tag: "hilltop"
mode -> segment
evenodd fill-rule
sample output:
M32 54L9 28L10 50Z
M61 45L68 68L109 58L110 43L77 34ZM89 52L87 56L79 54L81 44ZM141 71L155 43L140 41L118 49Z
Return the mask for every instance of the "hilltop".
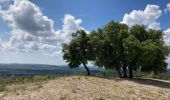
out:
M11 85L6 88L6 91L0 93L0 99L5 100L124 100L122 99L131 100L144 100L142 99L149 100L169 100L170 98L170 82L160 81L161 80L143 79L135 79L131 80L125 79L108 79L95 77L83 76L68 76L66 77L60 77L53 80L48 81L41 83L34 83L19 85Z

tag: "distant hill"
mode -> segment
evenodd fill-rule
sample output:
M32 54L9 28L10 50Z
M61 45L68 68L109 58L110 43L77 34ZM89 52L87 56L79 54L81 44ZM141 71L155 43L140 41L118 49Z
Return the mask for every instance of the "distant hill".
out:
M21 76L40 75L48 75L46 74L51 75L67 75L79 73L85 72L87 71L83 68L85 67L80 67L72 69L69 69L71 68L65 65L55 66L57 65L52 65L36 64L20 64L14 63L12 64L0 64L0 76L7 77L12 76L10 75ZM89 67L92 74L93 73L98 73L104 71L104 69L102 68L93 67ZM170 75L170 69L168 69L167 72L168 75Z
M39 75L44 75L48 74L53 75L67 75L72 74L81 73L87 70L84 69L84 67L80 67L72 69L71 70L68 66L62 65L61 66L51 65L35 64L0 64L0 76L7 77L13 75L18 76L22 76ZM105 69L99 68L91 67L90 70L92 73L97 73L102 71Z

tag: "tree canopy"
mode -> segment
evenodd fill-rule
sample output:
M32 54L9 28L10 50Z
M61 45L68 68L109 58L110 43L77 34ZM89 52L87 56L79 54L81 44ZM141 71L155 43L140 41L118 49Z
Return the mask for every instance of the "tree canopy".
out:
M147 29L142 25L135 25L131 27L128 27L128 25L117 22L111 21L102 28L100 28L96 31L93 31L88 34L85 31L81 30L78 31L72 35L72 39L69 43L65 44L62 45L64 54L63 59L66 60L71 68L77 67L81 64L83 64L86 69L88 73L88 75L90 75L90 71L86 65L88 61L92 61L95 65L99 67L103 67L107 69L113 69L117 71L119 76L127 78L125 77L133 78L133 71L141 69L140 70L143 72L154 72L155 74L166 71L167 67L167 63L165 62L166 56L167 56L169 52L168 47L165 43L163 39L164 32L163 34L163 32L159 30ZM129 74L126 73L129 72Z
M86 69L88 73L89 76L90 74L90 72L86 65L88 61L92 60L91 59L91 54L88 52L89 48L89 42L88 44L89 38L85 32L86 31L80 30L80 31L76 31L78 32L72 34L73 39L67 44L63 44L62 46L63 48L62 52L63 50L64 56L63 54L63 59L67 61L68 63L69 61L69 66L72 68L79 67L82 63Z

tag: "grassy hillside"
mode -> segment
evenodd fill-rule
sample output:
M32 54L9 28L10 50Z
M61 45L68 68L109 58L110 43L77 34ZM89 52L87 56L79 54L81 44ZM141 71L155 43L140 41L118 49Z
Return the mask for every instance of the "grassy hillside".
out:
M97 100L125 100L123 99L130 100L144 100L142 99L151 100L170 100L170 74L168 74L170 70L166 73L155 75L152 73L146 73L134 72L135 79L130 80L126 79L122 79L118 78L117 73L112 70L107 70L94 68L90 68L92 75L91 77L87 76L81 76L86 74L85 69L82 67L74 69L70 69L69 67L65 66L41 65L21 64L0 64L0 76L2 76L0 79L0 100L39 100ZM163 81L159 79L165 80Z
M126 100L170 100L170 82L166 81L155 80L149 79L135 79L131 80L123 79L116 78L118 79L111 79L94 77L84 76L69 76L65 77L59 77L53 80L51 80L41 83L18 84L14 85L10 85L6 87L6 90L0 93L0 99L5 100L56 100Z

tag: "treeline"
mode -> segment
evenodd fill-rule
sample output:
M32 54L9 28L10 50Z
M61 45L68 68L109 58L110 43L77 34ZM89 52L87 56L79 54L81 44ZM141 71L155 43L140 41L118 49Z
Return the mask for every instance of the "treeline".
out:
M89 61L93 62L93 64L99 67L103 67L107 69L113 69L117 71L119 76L125 78L130 77L128 78L133 78L133 71L139 70L143 72L154 72L155 74L166 71L167 67L167 63L165 61L167 55L168 57L169 50L163 39L164 34L163 32L159 30L147 29L143 26L141 25L135 25L131 27L128 27L128 25L117 22L111 21L102 28L100 28L96 31L93 31L88 34L85 31L81 30L77 31L77 32L72 34L72 39L69 43L65 44L62 45L63 59L66 60L71 68L78 67L79 67L79 65L83 64L87 71L88 75L90 75L90 71L86 65Z

